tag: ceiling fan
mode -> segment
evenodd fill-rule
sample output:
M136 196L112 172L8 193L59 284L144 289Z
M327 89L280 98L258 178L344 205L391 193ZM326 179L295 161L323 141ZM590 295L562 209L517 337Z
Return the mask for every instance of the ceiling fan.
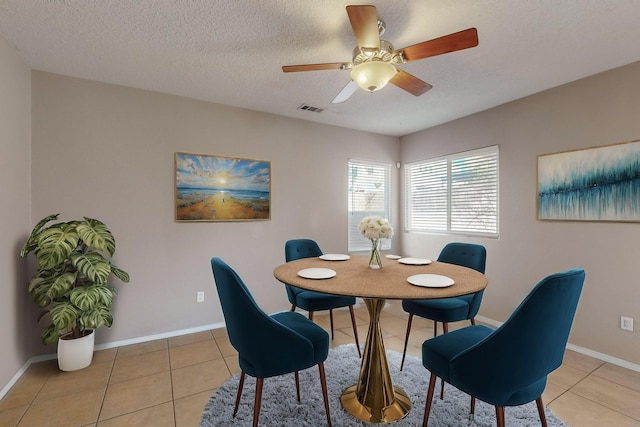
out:
M342 70L351 69L351 80L331 102L340 103L346 101L359 87L370 92L380 90L389 82L418 97L433 87L430 84L396 67L395 64L400 64L478 46L477 28L471 28L458 32L396 50L388 41L380 39L385 29L385 23L377 17L375 5L351 5L346 7L347 13L358 45L353 52L352 62L343 62L282 66L283 72L294 72L338 69Z

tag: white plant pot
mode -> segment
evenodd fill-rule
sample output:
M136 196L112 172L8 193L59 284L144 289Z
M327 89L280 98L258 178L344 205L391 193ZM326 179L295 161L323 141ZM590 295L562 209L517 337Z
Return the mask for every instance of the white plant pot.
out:
M93 355L95 336L95 330L89 330L89 332L83 337L76 339L64 339L64 337L59 338L58 345L58 361L59 369L63 371L73 371L85 368L91 364Z

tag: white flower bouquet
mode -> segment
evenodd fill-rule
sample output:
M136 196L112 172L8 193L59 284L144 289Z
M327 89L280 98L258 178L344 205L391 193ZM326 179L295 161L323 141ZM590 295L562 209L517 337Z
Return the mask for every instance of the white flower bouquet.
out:
M388 220L377 216L367 216L361 220L358 226L359 231L363 236L371 241L372 247L369 263L370 268L378 269L381 268L381 260L379 250L379 239L384 238L390 239L393 235L393 229Z

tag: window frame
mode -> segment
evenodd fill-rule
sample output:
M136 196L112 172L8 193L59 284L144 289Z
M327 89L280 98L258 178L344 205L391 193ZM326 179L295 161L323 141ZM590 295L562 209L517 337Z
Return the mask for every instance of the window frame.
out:
M480 148L412 162L405 164L404 189L404 201L405 215L404 231L408 233L423 233L457 235L476 237L499 238L499 145L494 145L488 147ZM451 225L454 217L455 204L452 209L452 200L457 192L452 189L454 180L452 176L452 163L467 159L479 158L483 156L488 157L495 165L493 170L494 174L489 180L493 180L494 185L489 185L488 188L496 192L489 195L495 197L494 214L495 229L487 231L480 231L468 229L456 228ZM415 224L413 203L415 199L412 195L412 183L415 179L415 167L430 167L435 168L439 165L446 173L446 184L443 184L446 200L445 210L436 208L432 209L431 215L446 215L446 227L432 228L425 224ZM431 175L425 174L420 177L426 185L434 178L443 178L443 176L435 174L442 171L437 170ZM434 223L443 221L440 216ZM467 192L472 191L467 188ZM441 188L440 193L444 192Z
M348 245L348 252L368 251L371 250L371 244L369 240L360 235L357 227L359 222L364 216L375 215L385 218L391 222L391 178L392 164L387 162L357 159L349 159L347 166L348 177L347 180L347 211L348 219L347 223ZM384 176L383 191L383 212L377 211L366 211L353 209L355 202L353 198L353 175L352 170L353 166L368 168L378 168L383 169ZM390 239L380 239L381 248L386 250L391 248L391 243ZM356 212L361 212L357 218L353 218Z

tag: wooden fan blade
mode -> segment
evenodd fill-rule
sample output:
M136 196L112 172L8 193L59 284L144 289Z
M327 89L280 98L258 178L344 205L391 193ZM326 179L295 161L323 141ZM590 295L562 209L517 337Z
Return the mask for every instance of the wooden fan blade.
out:
M465 30L427 41L416 44L399 50L403 51L403 55L406 62L418 60L442 54L474 47L478 45L477 28L470 28Z
M341 103L344 102L352 96L356 92L359 87L355 81L351 80L336 96L331 102L333 104Z
M314 64L298 65L294 65L282 66L283 72L293 72L310 71L321 70L342 69L351 68L349 63L340 62L338 63L328 63Z
M351 24L358 46L362 49L380 49L380 44L377 15L375 6L365 5L355 6L351 5L346 7Z
M416 77L398 68L398 71L394 77L389 82L408 92L416 96L419 96L423 94L427 91L433 86Z

